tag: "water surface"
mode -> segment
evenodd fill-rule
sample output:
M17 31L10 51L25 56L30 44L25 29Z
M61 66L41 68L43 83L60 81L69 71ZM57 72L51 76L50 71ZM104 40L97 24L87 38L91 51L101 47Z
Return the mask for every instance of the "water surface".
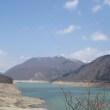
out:
M46 104L44 104L44 107L48 108L50 110L66 110L64 98L62 94L61 87L65 90L63 91L71 91L71 92L73 95L74 96L86 95L87 91L87 88L81 87L64 86L62 86L49 84L45 84L31 83L18 83L16 84L17 86L18 87L22 89L22 95L26 96L35 97L33 98L38 98L46 100ZM99 93L99 92L103 94L105 91L106 97L106 102L110 104L110 89L106 89L102 88L104 89L98 88L92 88L91 90L91 94L93 95Z

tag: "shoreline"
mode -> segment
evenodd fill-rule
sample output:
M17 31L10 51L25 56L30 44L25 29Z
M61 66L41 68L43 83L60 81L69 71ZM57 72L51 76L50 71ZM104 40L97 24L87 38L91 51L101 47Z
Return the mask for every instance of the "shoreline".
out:
M92 87L105 88L110 88L110 83L104 82L74 82L60 81L56 81L51 84L64 85L68 86L81 87Z
M48 81L44 81L40 80L39 81L29 80L14 80L13 83L15 84L19 82L28 83L26 82L31 83L50 83Z
M35 109L40 110L48 110L44 108L40 108L39 106L44 103L45 103L45 101L37 98L28 97L26 96L22 96L21 93L22 91L18 88L17 88L15 84L6 84L0 83L0 110L37 110ZM35 107L32 106L37 106ZM38 105L38 109L37 107Z
M82 87L95 87L106 88L110 88L110 83L104 82L76 82L62 81L57 81L50 83L47 81L42 81L28 80L14 80L14 84L19 83L17 82L31 83L42 83L51 84L62 85L69 86Z

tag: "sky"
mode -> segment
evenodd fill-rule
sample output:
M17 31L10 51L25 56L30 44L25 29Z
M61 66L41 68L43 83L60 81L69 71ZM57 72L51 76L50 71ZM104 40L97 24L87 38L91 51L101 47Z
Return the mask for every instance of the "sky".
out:
M109 54L110 52L110 0L0 0L0 71L4 72L11 67L17 64L21 63L30 58L35 57L44 57L60 55L65 57L78 59L84 61L91 61L98 57L102 55Z

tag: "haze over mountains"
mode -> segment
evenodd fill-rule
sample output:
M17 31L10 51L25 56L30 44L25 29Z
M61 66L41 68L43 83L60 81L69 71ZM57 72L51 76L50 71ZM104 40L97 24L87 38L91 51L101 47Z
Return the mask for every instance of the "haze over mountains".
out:
M38 80L49 81L56 78L60 77L66 73L73 71L77 69L84 64L84 63L78 60L74 59L71 60L61 56L57 56L55 57L42 57L34 58L30 59L25 62L10 69L6 72L5 71L5 75L6 75L13 78L15 80Z
M82 66L76 70L72 72L68 73L57 79L55 80L60 81L90 81L88 82L95 81L103 81L110 82L110 55L104 55L106 56L102 56L91 62Z

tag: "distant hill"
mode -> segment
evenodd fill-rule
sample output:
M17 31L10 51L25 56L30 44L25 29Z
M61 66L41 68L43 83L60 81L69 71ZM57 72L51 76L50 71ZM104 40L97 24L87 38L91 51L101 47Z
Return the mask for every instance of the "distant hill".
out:
M76 70L72 72L70 72L66 74L59 78L58 78L54 80L61 81L101 81L110 82L110 55L104 55L106 56L102 56L91 62L82 66Z
M0 75L0 83L11 83L9 84L13 83L13 79L9 77L5 76L1 74Z
M25 62L10 69L6 72L5 71L5 75L6 75L13 78L13 79L18 80L41 80L48 81L59 77L66 73L71 72L69 71L73 71L77 69L84 64L82 63L84 62L82 62L78 60L71 60L64 57L58 56L54 57L42 57L34 58L30 59Z

